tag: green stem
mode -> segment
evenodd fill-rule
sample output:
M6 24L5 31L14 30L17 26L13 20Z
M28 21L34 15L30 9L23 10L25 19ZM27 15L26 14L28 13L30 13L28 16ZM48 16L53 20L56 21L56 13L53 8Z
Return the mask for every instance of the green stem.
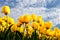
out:
M23 35L23 40L24 40L24 36Z
M36 31L35 29L34 35L34 39L32 40L36 40Z
M23 24L24 26L23 38L22 40L24 40L24 36L25 28L26 24L25 23Z
M13 40L15 40L16 31L15 33L14 31L14 35Z

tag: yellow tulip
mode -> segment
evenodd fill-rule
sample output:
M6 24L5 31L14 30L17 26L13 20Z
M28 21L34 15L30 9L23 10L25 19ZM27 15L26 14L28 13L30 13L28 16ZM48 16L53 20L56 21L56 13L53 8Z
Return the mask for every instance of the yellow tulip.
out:
M3 20L1 19L0 19L0 23L1 25Z
M39 35L40 34L38 30L36 30L36 33Z
M39 38L42 37L41 33L37 30L36 32Z
M26 26L26 30L29 35L30 38L34 30L33 29L28 23Z
M6 26L6 22L4 21L2 21L2 26Z
M41 29L39 28L41 28L38 24L36 29L39 30Z
M59 33L59 31L60 31L58 27L55 27L54 30L55 32Z
M28 26L27 31L29 35L32 35L33 31L34 31L32 27L30 26Z
M31 28L31 25L30 24L26 24L26 29L27 31L30 26Z
M28 31L29 36L31 36L32 35L32 31Z
M53 30L52 35L53 33L52 37L57 37L57 32Z
M21 33L25 32L24 31L24 27L22 26L20 27L18 27L17 31L19 31Z
M28 30L28 34L31 36L33 32L34 31L32 27L29 27Z
M47 33L46 32L46 28L42 27L41 26L39 32L43 34Z
M3 20L9 24L14 24L14 19L8 16L5 16L4 15Z
M25 14L24 17L24 22L28 23L29 22L31 21L31 16L27 14Z
M10 17L8 16L4 16L3 19L6 23L9 18L10 20Z
M6 26L6 22L4 20L0 19L0 25L5 26Z
M4 32L5 28L1 26L0 25L0 29L3 33Z
M41 27L45 26L44 25L44 21L43 20L38 23L40 26Z
M58 35L56 36L60 37L60 32L56 34Z
M36 20L38 23L42 21L42 16L37 16L37 19Z
M28 31L32 31L33 33L33 29L30 25L30 27L28 27Z
M19 27L23 24L21 22L17 22L17 26Z
M12 33L13 32L17 31L17 24L14 24L11 28Z
M23 17L25 16L20 16L18 19L19 21L23 23L24 22L24 18Z
M51 37L50 36L46 36L47 39Z
M36 22L32 22L32 27L35 29L37 29L39 24Z
M47 37L48 36L52 36L54 34L51 32L54 32L50 29L49 28L46 32Z
M20 28L20 32L23 33L24 31L24 27L22 25Z
M53 34L53 37L56 37L57 35L57 33L55 31Z
M7 22L10 24L14 24L14 19L12 18L8 18Z
M39 33L39 38L42 37L41 33L40 35Z
M46 22L44 26L45 28L46 26L46 29L52 28L52 22L48 21L50 22Z
M31 16L34 22L37 18L37 16L35 14L32 14Z
M31 21L31 16L27 14L23 15L25 16L20 16L20 18L18 18L19 21L25 23L27 23Z
M57 28L54 28L53 35L53 37L59 36L58 35L60 31L59 28L55 27Z
M3 6L2 9L2 13L4 13L6 15L10 13L10 7L8 6Z

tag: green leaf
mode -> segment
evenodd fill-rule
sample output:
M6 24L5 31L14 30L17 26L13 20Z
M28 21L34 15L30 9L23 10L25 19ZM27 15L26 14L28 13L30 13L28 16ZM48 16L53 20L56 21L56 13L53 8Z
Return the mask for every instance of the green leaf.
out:
M13 25L9 26L8 30L4 33L4 37L3 40L7 39L6 38L6 35L7 37L10 31L10 29L12 26Z

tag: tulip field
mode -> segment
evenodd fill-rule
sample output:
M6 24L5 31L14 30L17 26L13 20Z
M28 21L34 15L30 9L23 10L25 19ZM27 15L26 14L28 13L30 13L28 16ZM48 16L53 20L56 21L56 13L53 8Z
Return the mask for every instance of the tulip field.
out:
M19 21L15 22L14 19L15 18L11 18L10 16L7 15L10 14L10 10L9 6L3 6L2 9L2 14L4 14L4 16L0 16L0 40L60 40L60 29L57 27L56 26L53 30L52 28L53 26L52 22L49 21L45 22L42 18L42 16L37 16L36 14L32 13L31 15L27 14L25 14L19 17L18 18L17 20Z

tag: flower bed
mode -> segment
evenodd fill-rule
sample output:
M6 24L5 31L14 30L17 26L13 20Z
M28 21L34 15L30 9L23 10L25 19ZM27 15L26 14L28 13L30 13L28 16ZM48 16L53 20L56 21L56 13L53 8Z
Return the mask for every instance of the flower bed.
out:
M42 16L38 16L34 14L28 15L30 14L27 14L23 15L18 18L18 22L15 22L14 19L7 15L10 13L10 9L9 6L3 6L2 9L2 13L4 13L6 15L3 17L0 16L0 40L60 40L59 36L60 38L60 29L56 27L56 29L55 27L53 31L52 28L52 22L49 21L45 22L42 18Z

